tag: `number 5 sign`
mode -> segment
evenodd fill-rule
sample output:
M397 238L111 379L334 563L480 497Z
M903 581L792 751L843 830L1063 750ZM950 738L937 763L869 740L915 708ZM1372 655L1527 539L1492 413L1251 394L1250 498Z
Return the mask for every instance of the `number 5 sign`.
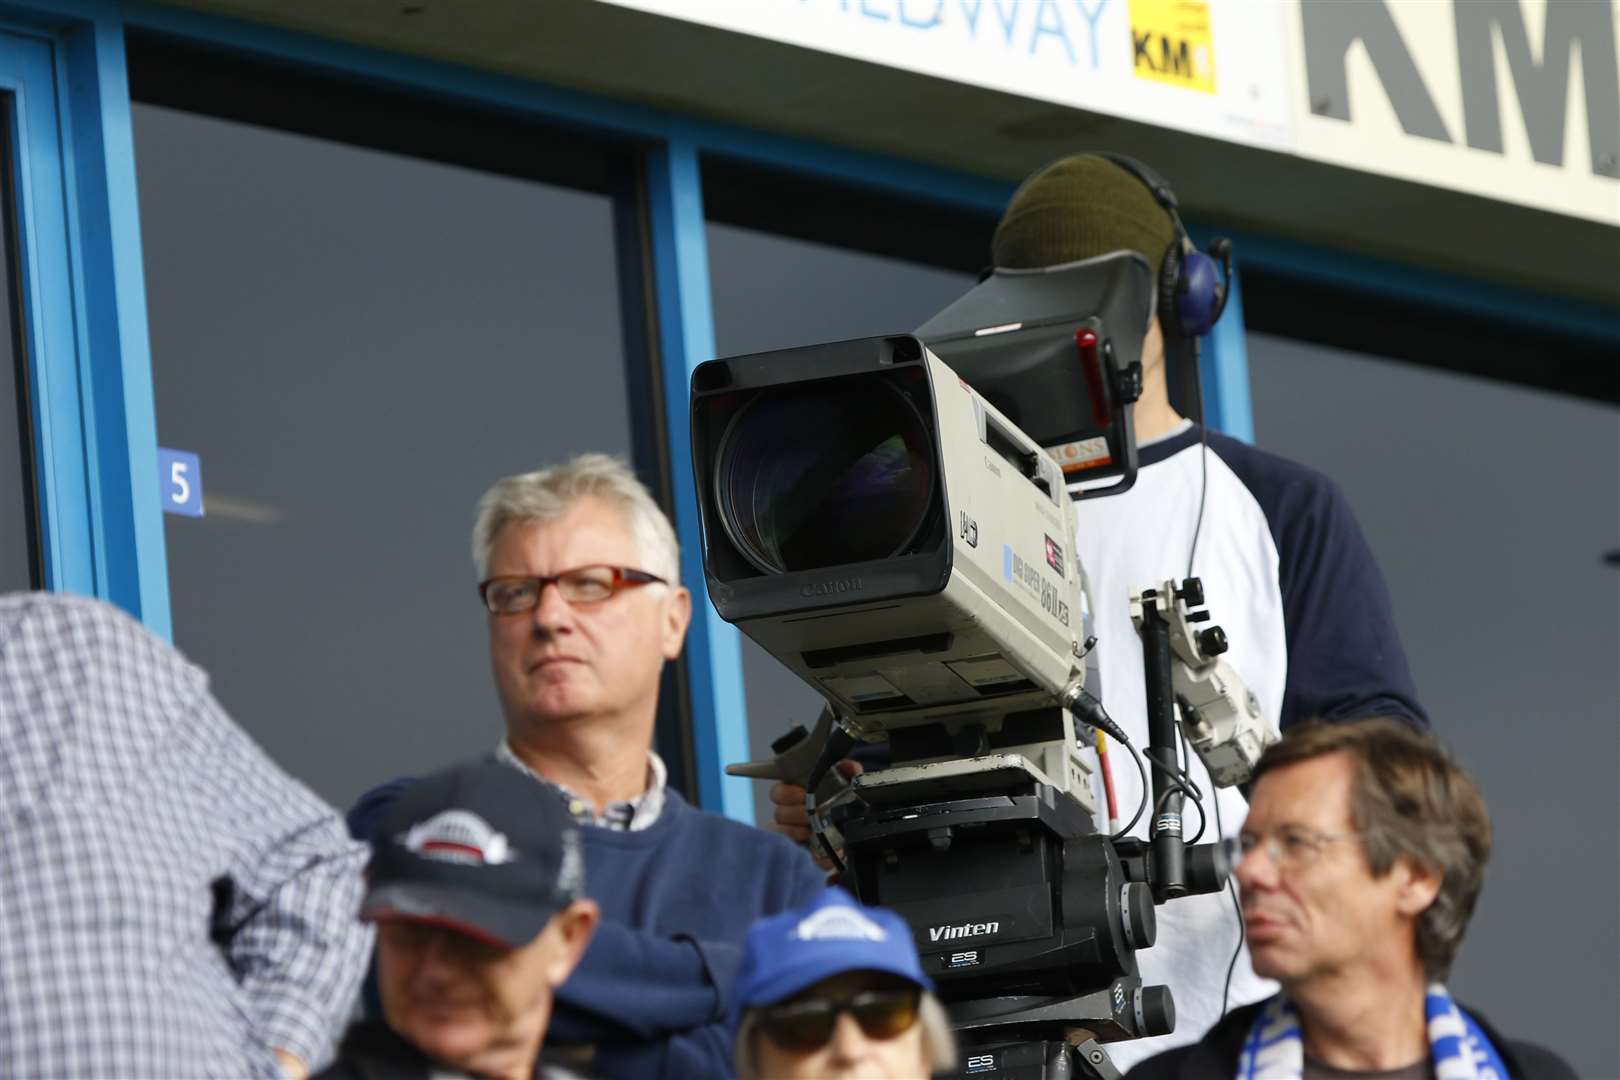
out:
M202 480L199 455L193 453L160 448L159 457L162 509L167 513L195 517L204 517Z

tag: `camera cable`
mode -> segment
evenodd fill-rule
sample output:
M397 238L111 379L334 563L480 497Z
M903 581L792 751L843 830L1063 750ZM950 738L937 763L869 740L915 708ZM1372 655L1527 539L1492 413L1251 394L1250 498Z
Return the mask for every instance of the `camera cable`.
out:
M1232 874L1229 870L1226 882L1226 890L1232 901L1238 932L1238 940L1227 969L1224 984L1220 1016L1226 1016L1230 995L1230 991L1235 968L1246 942L1246 931L1242 915L1241 906ZM1217 834L1224 838L1224 829L1222 828L1218 792L1214 804Z
M1199 348L1195 341L1192 355L1200 441L1200 496L1194 530L1188 553L1186 577L1193 577L1193 566L1204 516L1208 487L1208 428L1204 405ZM1220 1016L1226 1015L1235 968L1246 942L1246 934L1240 903L1233 878L1229 871L1225 888L1231 898L1238 932L1238 939L1230 960L1225 977ZM1217 842L1224 842L1225 838L1217 790L1213 798ZM1201 821L1199 835L1203 835L1202 808L1200 804ZM1185 745L1185 732L1181 739Z

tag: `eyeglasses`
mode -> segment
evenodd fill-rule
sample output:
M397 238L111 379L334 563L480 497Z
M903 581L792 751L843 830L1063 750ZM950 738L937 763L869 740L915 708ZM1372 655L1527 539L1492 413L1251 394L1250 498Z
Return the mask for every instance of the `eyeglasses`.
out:
M1359 831L1331 833L1292 827L1284 827L1263 838L1252 833L1242 833L1239 838L1240 849L1245 856L1257 848L1262 848L1273 863L1284 871L1303 869L1318 861L1328 844L1342 840L1360 838L1367 834Z
M598 604L610 599L622 589L649 584L668 584L665 579L640 570L606 565L593 565L568 570L550 576L499 576L490 578L479 585L479 593L489 611L498 615L520 614L537 608L546 585L556 584L563 600L574 606Z
M811 1053L824 1047L832 1037L840 1013L849 1012L868 1039L885 1040L894 1038L910 1029L917 1020L921 991L913 987L904 989L863 991L839 1002L818 997L767 1007L758 1013L759 1027L781 1050L797 1053Z

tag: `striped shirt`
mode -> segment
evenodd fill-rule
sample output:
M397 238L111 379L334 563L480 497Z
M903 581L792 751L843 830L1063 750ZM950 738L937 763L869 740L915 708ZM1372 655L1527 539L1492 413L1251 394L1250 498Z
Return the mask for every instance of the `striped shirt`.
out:
M33 593L0 596L0 922L0 1077L280 1077L274 1047L318 1066L343 1022L364 969L370 930L356 919L366 848L350 840L340 818L305 787L285 774L230 720L210 694L204 673L116 609L88 599Z

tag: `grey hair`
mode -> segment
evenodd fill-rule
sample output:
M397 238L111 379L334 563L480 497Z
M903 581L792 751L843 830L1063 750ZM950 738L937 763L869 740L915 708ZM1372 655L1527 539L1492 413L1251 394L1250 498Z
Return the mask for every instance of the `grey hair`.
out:
M920 996L918 1022L922 1028L923 1051L929 1071L935 1073L954 1069L957 1061L957 1047L947 1014L938 999L932 993L924 992ZM735 1049L735 1063L739 1080L764 1080L759 1072L758 1056L755 1049L757 1032L757 1010L748 1010L744 1014L739 1027Z
M472 537L472 556L480 579L487 577L491 553L502 530L511 523L542 524L556 521L568 513L580 500L595 499L613 507L625 516L645 566L639 567L679 584L679 548L674 529L657 502L624 461L603 453L584 453L558 465L502 478L479 499Z

